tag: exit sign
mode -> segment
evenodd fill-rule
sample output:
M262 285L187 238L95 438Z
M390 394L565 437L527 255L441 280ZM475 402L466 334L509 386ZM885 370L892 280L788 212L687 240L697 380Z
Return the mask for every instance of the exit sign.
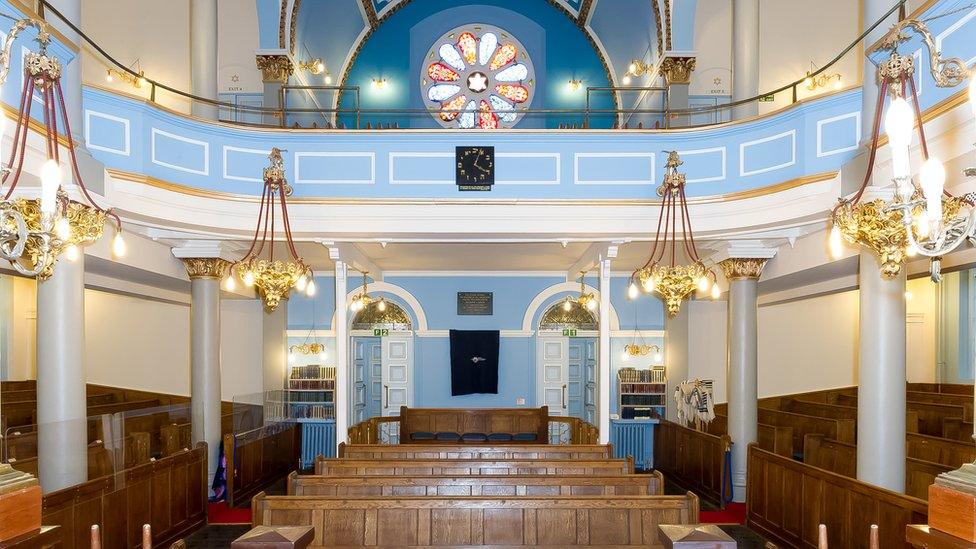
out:
M374 328L373 331L373 335L376 337L384 337L389 336L389 329L381 328Z
M563 329L562 331L562 335L566 337L577 337L577 329Z

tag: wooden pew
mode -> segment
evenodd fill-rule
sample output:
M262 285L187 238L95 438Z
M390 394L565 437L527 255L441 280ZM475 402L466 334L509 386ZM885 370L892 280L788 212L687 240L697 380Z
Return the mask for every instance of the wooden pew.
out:
M693 524L699 521L698 499L692 492L682 496L642 496L508 497L504 498L478 497L369 497L353 498L313 496L265 496L262 492L252 499L252 525L277 525L310 524L315 528L314 547L406 546L417 547L440 546L466 547L483 545L560 547L579 545L661 547L657 529L658 524Z
M608 459L613 457L611 444L599 445L470 445L466 444L442 445L427 444L419 445L408 444L392 445L360 445L340 443L337 454L339 458L360 459L394 459L398 460L413 459L572 459L587 460Z
M774 543L781 546L810 548L817 547L818 525L825 524L828 530L830 547L850 547L856 532L867 532L871 524L879 525L880 548L906 548L905 529L908 524L919 524L927 522L927 504L921 499L893 492L784 457L776 455L751 445L749 449L747 501L747 526Z
M852 407L793 399L782 399L780 410L784 411L807 415L832 419L848 419L857 420L857 409ZM919 425L918 412L914 410L906 410L906 431L910 433L918 433Z
M841 442L854 443L856 439L855 434L855 420L847 419L829 419L768 409L758 409L759 423L778 426L788 426L793 428L793 455L803 454L803 437L808 434L823 434L830 438Z
M907 434L906 455L909 457L957 468L963 464L976 461L976 448L971 441L965 442L950 440L943 438L917 434Z
M355 497L364 496L539 496L616 495L663 495L664 482L662 473L656 472L648 474L594 477L580 476L527 475L509 476L420 476L416 477L396 476L352 477L328 476L301 476L294 472L288 476L287 495L311 495Z
M960 441L972 442L974 429L973 422L969 421L965 421L961 418L945 418L943 421L943 427L942 438Z
M963 407L964 413L963 419L969 421L973 421L974 398L972 392L967 395L944 394L910 391L906 395L907 401L912 402L924 402L940 404L945 404Z
M905 490L906 494L923 500L928 500L928 489L930 485L934 483L936 477L940 474L956 469L959 466L949 466L910 457L906 459L906 481Z
M918 433L934 436L941 436L943 429L943 422L945 418L964 417L964 410L962 406L924 402L907 401L906 405L907 410L918 412ZM857 396L840 395L836 403L844 406L857 407Z
M226 433L223 439L225 460L227 464L226 487L228 505L233 506L245 501L257 493L285 476L299 465L301 446L301 429L298 423L283 425L274 425L260 428L236 435Z
M445 441L427 441L415 440L415 435L426 433L451 432L460 435L468 433L480 433L484 434L501 433L512 435L521 434L535 434L535 439L521 442L529 444L547 444L549 439L549 426L548 407L532 408L443 409L439 408L410 408L403 406L400 410L400 439L402 443L424 443L443 444ZM519 441L500 442L506 444L519 443ZM481 445L488 444L482 441Z
M603 476L635 473L633 458L621 459L604 459L588 461L578 460L472 460L465 459L399 460L374 460L328 459L319 457L315 460L315 475L347 476L408 475L420 476L471 475L577 475Z
M919 383L907 383L907 390L915 392L923 392L960 395L965 396L972 397L974 393L973 384Z
M722 495L722 487L728 483L725 466L725 453L732 443L727 435L718 436L697 431L663 419L656 428L654 450L654 459L655 469L661 471L669 480L685 489L691 490L718 506L724 506Z
M781 455L792 456L793 436L793 431L792 427L779 427L760 423L757 427L757 444L762 448ZM708 424L708 432L713 435L720 436L727 434L727 417L723 415L716 415L715 419Z

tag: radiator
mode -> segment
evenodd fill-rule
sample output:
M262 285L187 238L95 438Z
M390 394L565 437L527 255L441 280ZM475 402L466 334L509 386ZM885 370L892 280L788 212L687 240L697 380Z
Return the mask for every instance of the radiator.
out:
M611 420L610 442L613 446L614 458L625 458L631 455L634 459L636 468L644 470L653 469L653 432L657 421L637 420Z
M316 456L321 455L328 458L336 458L336 447L335 424L334 420L324 420L320 421L302 421L301 452L301 467L304 469L313 467Z

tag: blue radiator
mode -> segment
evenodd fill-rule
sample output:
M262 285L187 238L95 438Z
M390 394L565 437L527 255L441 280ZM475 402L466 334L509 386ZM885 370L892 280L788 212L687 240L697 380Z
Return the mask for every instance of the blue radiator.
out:
M654 428L658 421L653 420L611 420L610 442L613 446L614 458L624 458L628 456L633 456L636 468L646 470L653 468L653 450Z
M330 458L336 457L336 437L334 420L319 420L315 421L305 420L301 422L302 427L301 446L301 465L303 469L313 467L316 456L320 455Z

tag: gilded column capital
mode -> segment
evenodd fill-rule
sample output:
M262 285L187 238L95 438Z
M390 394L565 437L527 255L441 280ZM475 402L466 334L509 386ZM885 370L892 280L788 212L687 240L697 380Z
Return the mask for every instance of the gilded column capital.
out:
M232 263L222 258L213 257L211 258L181 258L190 279L221 279L225 277Z
M678 84L689 84L691 75L696 66L696 57L690 57L668 56L663 60L660 69L662 74L665 78L667 85Z
M725 276L729 281L738 280L759 280L764 266L768 259L764 258L728 258L719 263Z
M294 68L291 61L286 54L274 54L264 55L260 54L256 56L257 68L262 71L262 79L264 83L286 83L288 79L294 72Z

